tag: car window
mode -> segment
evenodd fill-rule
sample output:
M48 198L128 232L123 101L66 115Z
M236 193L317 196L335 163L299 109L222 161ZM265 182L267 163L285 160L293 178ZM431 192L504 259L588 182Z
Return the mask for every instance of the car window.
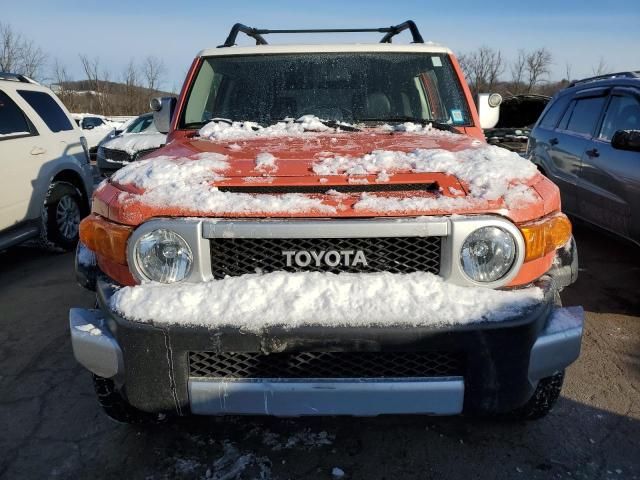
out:
M127 133L138 133L146 131L150 126L153 122L153 116L144 116L146 117L141 117L135 122L131 126L127 131Z
M598 97L592 97L580 98L576 100L569 119L565 129L572 132L586 135L590 135L594 130L604 104L606 97L602 96Z
M139 117L135 119L134 119L125 130L126 133L134 133L139 130L138 129L141 123L142 123L144 119L143 117Z
M0 90L0 139L10 137L25 135L30 135L32 131L30 124L21 109L9 98L7 94Z
M105 123L104 122L101 118L95 117L84 117L82 121L82 128L85 129L89 127L97 127L101 126Z
M621 130L640 130L640 102L637 98L630 96L613 96L608 106L602 126L598 138L606 141L610 141L616 131Z
M72 125L67 116L57 103L48 93L42 92L22 90L17 90L20 95L36 112L40 116L47 126L52 132L56 132L73 130Z
M574 101L572 101L567 109L563 115L558 125L558 129L562 130L566 130L574 108L576 103L575 99Z
M540 127L545 128L552 129L556 127L560 118L564 112L568 103L569 97L565 95L564 97L560 97L552 103L544 115L540 123Z

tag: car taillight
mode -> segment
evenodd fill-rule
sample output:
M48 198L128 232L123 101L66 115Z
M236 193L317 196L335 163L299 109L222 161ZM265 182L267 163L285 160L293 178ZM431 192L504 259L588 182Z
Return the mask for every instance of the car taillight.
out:
M133 231L133 228L108 221L96 215L90 215L83 220L80 225L80 240L91 250L101 257L121 265L127 265L127 241Z
M525 242L525 262L541 258L553 251L563 246L570 240L572 232L572 226L567 216L561 213L557 213L533 222L525 223L518 226L523 235Z

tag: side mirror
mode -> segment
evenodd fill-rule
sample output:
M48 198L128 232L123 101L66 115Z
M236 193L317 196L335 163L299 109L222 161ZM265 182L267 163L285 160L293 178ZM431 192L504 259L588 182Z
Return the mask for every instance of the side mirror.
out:
M92 130L94 127L94 125L87 125L82 127L84 128L82 129L87 130Z
M613 136L611 142L612 147L616 149L640 152L640 130L617 130Z
M478 111L480 123L480 127L483 129L487 129L495 127L499 120L500 106L502 102L502 95L495 93L492 94L482 93L478 95Z
M168 133L170 129L172 119L177 102L176 97L155 97L150 102L150 107L153 112L153 119L156 129L161 133Z

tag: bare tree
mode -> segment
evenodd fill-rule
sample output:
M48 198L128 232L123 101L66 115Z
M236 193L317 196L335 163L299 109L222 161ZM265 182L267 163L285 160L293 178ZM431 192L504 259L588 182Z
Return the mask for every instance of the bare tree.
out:
M527 56L526 52L522 49L520 49L516 58L513 62L510 69L511 71L511 77L513 85L513 93L516 94L521 93L522 87L525 77L527 66Z
M127 113L138 113L145 110L147 108L148 100L143 91L143 88L141 84L141 77L139 69L136 63L133 59L130 59L123 72L122 80L124 84L124 90L123 101L121 107L121 111Z
M550 74L550 68L552 61L552 54L544 47L535 50L532 52L526 55L526 69L528 80L528 84L527 93L531 93L544 77L545 76Z
M109 101L108 95L109 93L109 77L108 72L100 72L100 62L98 57L91 58L86 55L80 55L80 60L92 92L90 94L95 100L98 107L98 113L103 114L107 114L107 108ZM92 111L95 107L91 103Z
M47 57L41 48L36 46L32 41L23 40L22 44L21 61L21 65L20 69L22 74L32 78L40 78L41 70L45 64Z
M598 64L598 65L592 68L592 72L594 76L597 76L606 74L610 69L610 68L606 63L603 57L600 57Z
M7 25L0 23L0 71L11 72L15 71L19 62L20 54L20 45L21 39L19 35L14 32L10 25Z
M14 31L10 24L0 24L0 71L4 71L21 74L34 78L39 78L42 70L46 62L46 56L40 47L38 47L30 40L24 39L21 34Z
M158 90L162 81L162 77L166 71L165 65L162 60L155 56L150 55L145 58L142 69L143 70L143 74L146 80L146 87L152 91Z
M572 66L570 62L566 61L565 62L565 79L569 82L573 81L572 80Z
M69 87L71 80L69 76L65 65L61 63L58 59L55 59L52 70L53 84L51 86L53 90L60 99L70 111L75 111L77 107L77 100L75 92Z
M486 46L482 46L478 50L460 55L459 59L460 65L474 95L482 91L492 91L495 87L501 74L504 72L505 68L501 52Z

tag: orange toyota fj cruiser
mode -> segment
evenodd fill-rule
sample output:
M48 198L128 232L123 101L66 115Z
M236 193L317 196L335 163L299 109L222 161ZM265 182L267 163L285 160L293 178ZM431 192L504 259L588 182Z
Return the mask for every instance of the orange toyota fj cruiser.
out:
M559 191L532 163L512 152L486 144L481 128L500 102L495 96L477 112L455 56L446 47L424 42L413 21L386 28L353 30L385 33L377 44L267 45L264 34L304 32L297 30L261 30L236 24L222 47L202 51L194 60L179 98L154 101L156 127L168 135L166 146L118 171L95 190L91 215L82 222L76 264L79 282L97 293L97 308L70 310L71 341L76 359L94 374L96 391L106 413L121 421L155 420L168 414L365 415L392 414L493 414L532 419L547 414L560 393L564 369L579 356L583 322L581 308L562 308L558 292L577 278L577 255L568 218L561 213ZM408 29L414 41L408 45L392 44L392 37ZM256 46L234 46L239 32L256 40Z

